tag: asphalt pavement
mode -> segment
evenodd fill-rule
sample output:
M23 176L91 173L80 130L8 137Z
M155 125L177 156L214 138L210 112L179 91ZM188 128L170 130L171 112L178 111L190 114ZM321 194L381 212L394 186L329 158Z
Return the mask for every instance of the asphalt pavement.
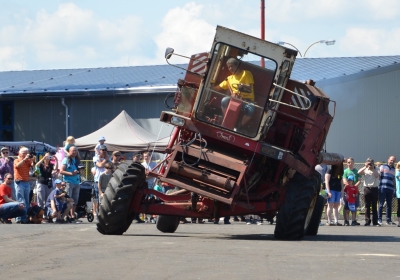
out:
M354 279L400 279L400 227L391 226L373 227L358 226L344 227L321 226L317 236L306 236L302 241L278 241L273 238L274 225L247 225L242 222L234 222L230 225L208 223L204 224L181 224L175 233L167 234L159 232L154 224L133 224L123 236L104 236L97 232L95 224L84 220L83 224L59 224L24 225L16 224L8 225L0 224L1 253L0 258L0 279L185 279Z

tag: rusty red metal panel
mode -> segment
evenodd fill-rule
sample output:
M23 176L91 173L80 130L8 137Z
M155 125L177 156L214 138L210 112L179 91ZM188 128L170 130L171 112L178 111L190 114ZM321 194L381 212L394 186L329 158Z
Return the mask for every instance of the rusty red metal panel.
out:
M184 80L188 82L193 82L199 84L201 81L201 76L193 74L189 72L189 71L203 75L205 73L209 55L208 52L204 52L202 53L195 54L191 56L191 59L187 68L189 70L188 72L187 70Z

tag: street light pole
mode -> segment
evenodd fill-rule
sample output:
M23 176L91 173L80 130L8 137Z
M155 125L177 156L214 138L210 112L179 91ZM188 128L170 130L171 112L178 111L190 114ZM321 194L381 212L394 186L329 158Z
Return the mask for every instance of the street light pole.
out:
M307 49L304 54L304 58L305 57L308 50L314 45L320 43L325 43L327 45L333 45L335 44L335 40L321 40L319 41L318 41L310 45Z
M265 40L265 0L261 0L261 33L261 39L264 40ZM265 68L265 62L263 57L262 57L260 62L260 66L264 68Z
M300 51L293 45L287 42L283 42L281 41L276 44L281 45L282 45L286 44L291 46L295 49L297 50L301 57L305 57L308 50L314 45L320 43L324 43L329 46L330 45L334 45L336 41L334 40L320 40L316 42L315 42L308 47L305 52L303 56L302 56Z
M282 45L286 44L291 46L295 49L297 50L301 57L302 57L302 55L300 51L293 45L287 42L281 42L283 41L279 42L278 41L278 45Z

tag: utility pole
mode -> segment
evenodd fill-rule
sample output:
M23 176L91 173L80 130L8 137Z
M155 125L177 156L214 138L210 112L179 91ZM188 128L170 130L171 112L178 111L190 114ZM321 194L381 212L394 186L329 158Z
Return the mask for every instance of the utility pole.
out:
M265 0L261 0L261 39L264 40L265 40ZM264 58L261 58L260 65L261 67L265 68L265 63Z

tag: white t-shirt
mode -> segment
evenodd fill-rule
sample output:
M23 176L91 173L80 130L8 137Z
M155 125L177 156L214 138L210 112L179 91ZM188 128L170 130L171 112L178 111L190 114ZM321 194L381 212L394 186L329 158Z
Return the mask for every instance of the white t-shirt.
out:
M380 177L379 176L376 178L373 173L373 170L365 169L364 171L364 175L363 186L366 187L376 187L379 185L379 181ZM379 171L374 165L374 169L378 172L379 175Z
M142 161L142 164L145 168L146 170L150 171L157 165L155 164L157 163L153 162L148 163L144 161L143 163ZM151 189L153 189L154 183L155 185L156 178L147 178L146 180L148 184L148 188Z

